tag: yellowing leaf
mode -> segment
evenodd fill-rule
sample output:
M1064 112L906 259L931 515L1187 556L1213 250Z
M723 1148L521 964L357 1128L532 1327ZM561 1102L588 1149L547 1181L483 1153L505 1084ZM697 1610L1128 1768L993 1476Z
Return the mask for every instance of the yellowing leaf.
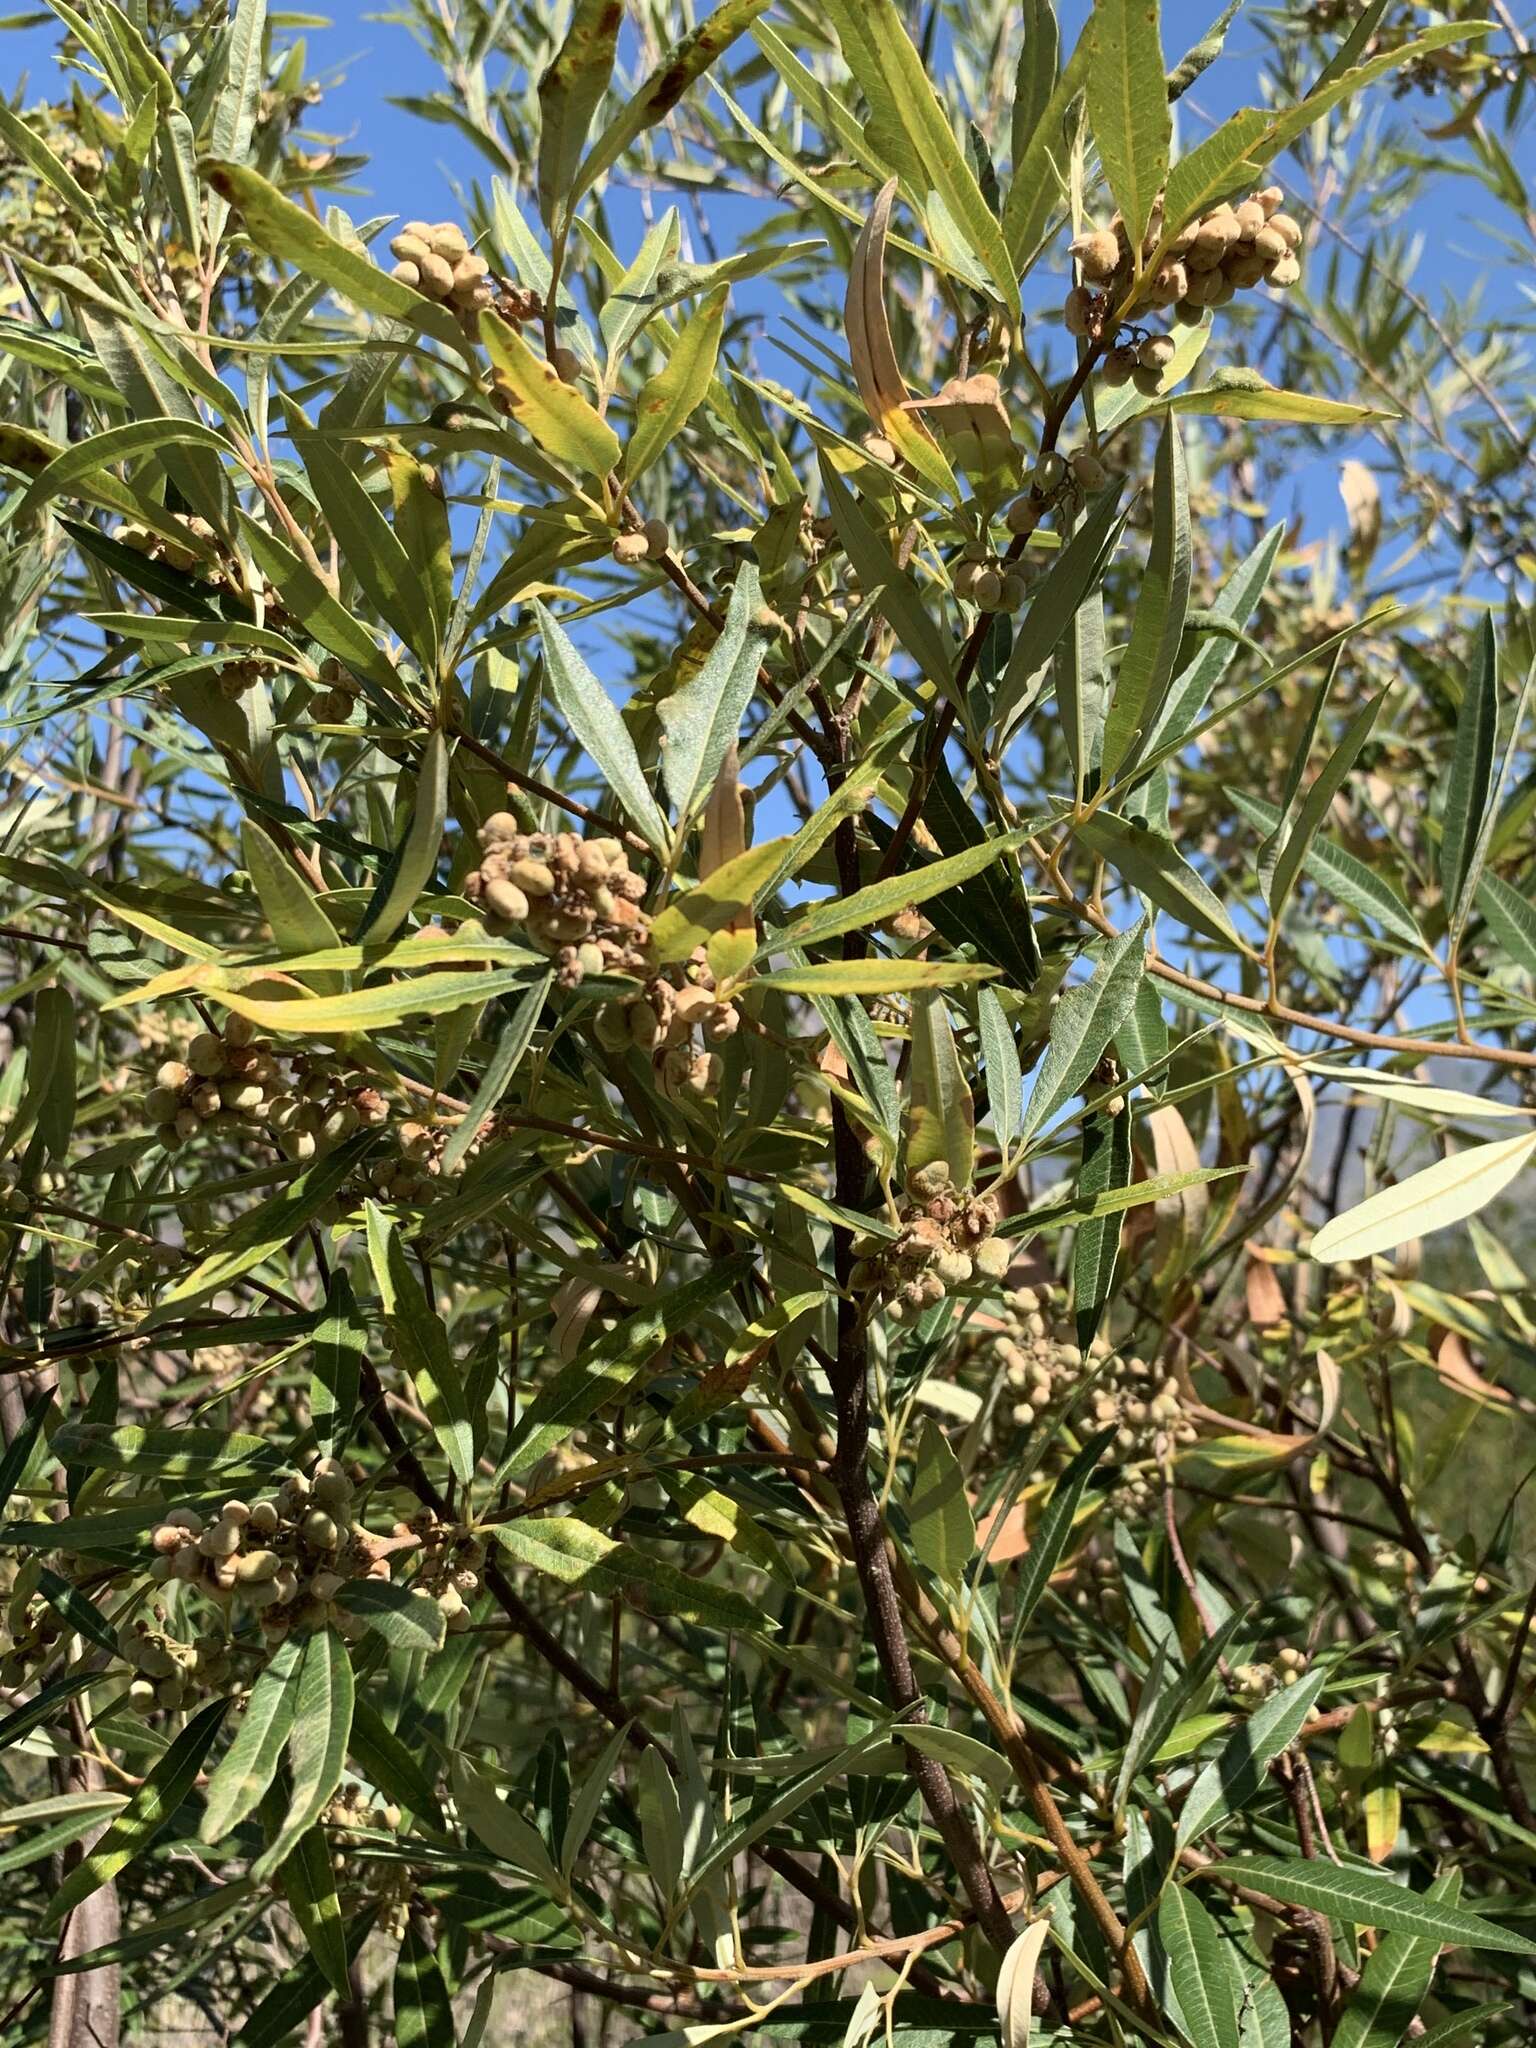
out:
M488 309L481 314L481 336L493 364L497 389L508 403L513 418L526 429L538 446L558 461L571 464L588 474L601 479L618 466L622 451L615 433L574 386L563 382L553 365L533 353L518 332Z
M876 431L885 435L926 482L956 498L959 488L948 462L924 425L904 409L910 394L895 354L884 301L884 255L897 180L893 178L882 189L859 236L850 270L843 314L850 356L861 399Z
M1324 1225L1311 1240L1310 1255L1321 1263L1336 1263L1366 1258L1451 1225L1480 1210L1512 1182L1536 1152L1536 1132L1460 1150L1393 1187L1384 1190Z
M662 455L702 401L714 377L729 287L721 285L706 297L679 333L665 367L643 387L636 401L634 427L624 457L625 481L631 485Z

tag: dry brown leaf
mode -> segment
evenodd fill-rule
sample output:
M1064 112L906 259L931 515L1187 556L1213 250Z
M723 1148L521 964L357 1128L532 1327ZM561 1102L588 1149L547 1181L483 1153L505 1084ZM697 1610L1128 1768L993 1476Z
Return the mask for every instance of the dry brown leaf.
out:
M890 441L898 454L935 487L958 497L958 489L948 462L927 428L904 409L910 394L896 356L886 310L884 292L884 255L897 181L892 178L880 192L856 244L845 300L845 327L853 370L863 404L877 432Z

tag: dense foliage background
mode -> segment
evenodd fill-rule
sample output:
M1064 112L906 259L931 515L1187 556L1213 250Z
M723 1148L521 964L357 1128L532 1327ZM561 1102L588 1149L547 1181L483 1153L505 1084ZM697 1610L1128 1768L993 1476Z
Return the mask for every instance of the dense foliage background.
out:
M423 58L404 98L470 165L453 220L368 217L362 157L329 132L308 19L151 0L50 0L61 67L1 107L0 1260L0 2041L808 2042L1382 2048L1527 2042L1536 2013L1531 1227L1536 1008L1532 749L1529 41L1509 11L1332 2L1189 25L1123 0L1058 25L1048 0L907 9L890 0L727 0L701 19L655 0L408 6Z

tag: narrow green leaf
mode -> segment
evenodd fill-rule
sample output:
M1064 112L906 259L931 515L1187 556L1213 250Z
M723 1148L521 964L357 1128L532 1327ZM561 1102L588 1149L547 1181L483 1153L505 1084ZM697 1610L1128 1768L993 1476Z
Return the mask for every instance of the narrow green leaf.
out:
M1029 839L1028 827L980 840L957 853L904 871L845 896L834 897L810 907L804 916L781 929L765 944L760 958L787 944L806 949L853 930L864 930L899 913L905 906L920 904L987 870L994 862L1017 852Z
M644 386L636 398L633 429L624 454L624 478L631 486L665 452L703 400L713 380L724 324L728 287L722 284L708 294L679 332L665 367Z
M720 635L696 673L659 703L657 712L663 731L661 762L663 780L681 831L707 799L731 745L738 740L742 718L754 692L768 637L757 621L763 603L757 571L750 563L741 569L733 586Z
M1258 1707L1233 1734L1219 1755L1203 1770L1191 1788L1180 1813L1176 1845L1181 1850L1252 1800L1264 1784L1270 1763L1290 1746L1301 1730L1329 1673L1317 1668L1292 1686L1284 1687Z
M429 1302L422 1282L411 1264L395 1221L372 1200L365 1205L369 1256L399 1361L411 1379L418 1401L458 1481L467 1488L474 1472L473 1430L462 1378L452 1355L446 1326Z
M753 1600L714 1581L697 1579L613 1539L575 1517L543 1515L497 1525L492 1533L509 1561L604 1598L623 1598L634 1588L643 1587L646 1601L657 1609L711 1627L759 1632L773 1623Z
M1271 915L1277 922L1318 832L1376 722L1388 691L1383 690L1356 713L1327 762L1311 784L1287 839L1279 847L1267 890Z
M295 1685L295 1714L287 1745L292 1784L288 1811L273 1839L251 1866L251 1875L259 1880L279 1869L303 1834L318 1821L339 1785L346 1758L354 1704L354 1679L346 1646L335 1632L322 1628L303 1639Z
M1340 1922L1399 1932L1445 1945L1525 1955L1536 1955L1536 1941L1460 1906L1412 1891L1385 1873L1356 1865L1238 1854L1217 1864L1224 1880L1287 1903L1310 1908Z
M1089 982L1068 989L1055 1004L1048 1046L1027 1105L1021 1136L1028 1137L1085 1085L1134 1003L1144 971L1145 926L1143 921L1105 945Z
M1333 2048L1398 2048L1433 1982L1441 1944L1434 1939L1421 1940L1405 1934L1388 1932L1367 1957L1359 1981L1340 2016L1333 2038ZM1461 1887L1461 1874L1455 1870L1443 1873L1425 1895L1430 1901L1458 1904Z
M1472 875L1474 857L1493 791L1493 775L1498 726L1498 654L1491 615L1485 615L1478 630L1472 663L1458 713L1443 810L1439 870L1449 923L1459 924L1464 909L1463 898Z
M768 0L723 0L721 4L666 52L657 67L617 112L581 164L569 197L572 209L602 174L612 167L639 136L665 118L698 77L702 76L764 8Z
M912 1546L920 1561L947 1585L958 1586L976 1549L976 1525L966 1494L965 1475L942 1429L931 1420L923 1424L905 1504Z
M1156 0L1094 0L1089 30L1093 52L1086 79L1089 116L1108 183L1125 222L1133 250L1139 250L1167 172L1172 130Z
M912 1008L904 1170L908 1181L922 1168L943 1161L955 1186L969 1186L974 1168L974 1104L960 1061L943 995L929 989L916 995Z
M348 1439L356 1414L362 1365L367 1350L367 1331L344 1268L338 1266L330 1278L324 1316L314 1335L314 1361L310 1384L310 1416L320 1450L326 1455L338 1455Z
M1185 2031L1195 2048L1236 2048L1237 2018L1221 1933L1205 1907L1187 1888L1174 1883L1166 1888L1158 1907L1157 1932L1168 1959L1169 1974Z
M96 1843L66 1877L44 1912L39 1931L54 1929L77 1906L146 1852L173 1819L190 1793L230 1703L222 1699L206 1705L176 1736Z
M433 876L441 850L448 795L448 741L440 729L430 733L417 775L410 824L395 865L381 877L380 887L358 927L357 937L381 946L411 914L419 896Z
M1478 880L1477 899L1493 935L1528 973L1536 974L1536 908L1525 894L1497 875L1486 871Z
M537 187L540 212L546 227L553 228L567 206L590 125L611 79L624 12L617 0L575 0L564 42L541 79L538 91L540 113Z
M633 742L619 712L566 633L540 601L533 606L544 647L547 681L561 712L644 838L659 851L664 851L669 838L666 822L643 775Z
M1416 952L1423 953L1426 944L1401 896L1354 855L1319 836L1308 847L1302 865L1313 878L1364 919L1380 926L1385 933ZM1282 815L1275 806L1236 789L1227 791L1230 800L1245 817L1269 833L1275 832Z
M323 1829L317 1825L305 1831L277 1874L277 1880L300 1927L309 1951L333 1990L342 1998L349 1997L348 1959L331 1850Z
M1172 679L1188 606L1192 556L1185 462L1177 425L1169 418L1159 441L1154 472L1152 541L1136 604L1130 641L1121 663L1103 734L1103 763L1106 777L1136 763L1160 717Z
M1084 1491L1115 1431L1111 1428L1095 1434L1072 1459L1055 1484L1038 1529L1023 1560L1015 1596L1012 1641L1018 1643L1040 1603L1067 1544Z
M1102 807L1078 825L1074 836L1112 867L1128 884L1187 927L1221 944L1242 948L1242 942L1224 904L1166 837L1137 818L1124 818Z
M1001 1002L993 990L984 986L977 994L978 1031L987 1086L989 1119L999 1148L1006 1155L1018 1135L1022 1122L1023 1098L1018 1051Z
M288 200L252 168L216 157L207 157L199 167L212 189L239 213L245 232L260 249L324 284L361 309L404 324L434 338L457 357L473 365L473 350L449 311L389 275L366 256L334 238L313 216Z
M443 1152L442 1169L444 1176L452 1175L504 1093L529 1046L553 984L553 974L547 974L517 995L469 1108Z
M146 1325L162 1320L170 1310L222 1289L275 1254L312 1220L344 1185L373 1144L371 1134L362 1133L316 1159L274 1197L242 1215L225 1235L221 1248L208 1254L193 1270L164 1291Z
M236 1728L234 1740L209 1779L199 1833L202 1841L212 1846L226 1837L257 1809L272 1784L295 1717L297 1702L296 1676L305 1639L291 1635L284 1639L258 1674Z
M864 591L879 595L877 608L927 680L947 695L953 688L952 658L946 639L924 603L914 577L900 566L883 533L873 525L824 454L820 466L829 509L840 541Z
M672 1335L695 1327L702 1312L746 1275L751 1262L742 1255L717 1262L700 1278L669 1290L659 1303L644 1306L584 1346L582 1355L545 1384L519 1421L511 1441L502 1478L518 1476L563 1441L590 1416L613 1401L649 1366Z
M392 1998L394 2018L394 2038L398 2048L455 2048L458 2039L450 1992L436 1953L426 1945L415 1918L408 1918L393 1977Z
M1112 1292L1122 1233L1121 1216L1088 1217L1078 1226L1073 1247L1073 1301L1077 1343L1085 1352L1093 1337ZM1077 1193L1088 1200L1108 1191L1130 1188L1132 1165L1131 1136L1132 1117L1128 1108L1109 1118L1099 1113L1084 1119Z

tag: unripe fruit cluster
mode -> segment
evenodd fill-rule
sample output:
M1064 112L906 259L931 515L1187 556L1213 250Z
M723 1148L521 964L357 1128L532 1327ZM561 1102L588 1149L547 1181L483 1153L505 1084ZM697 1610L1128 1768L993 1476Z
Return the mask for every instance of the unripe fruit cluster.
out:
M703 950L699 948L685 967L681 986L664 977L653 978L638 996L618 1006L607 1006L599 1015L597 1028L601 1039L616 1051L627 1042L652 1058L661 1090L676 1099L713 1100L723 1073L723 1062L714 1048L727 1043L740 1027L740 1014L734 1003L720 996Z
M491 305L496 294L488 281L488 266L482 257L470 248L461 226L451 222L429 223L417 220L407 222L388 244L397 260L392 272L394 278L432 300L448 305L467 326L473 324L480 309Z
M376 1195L393 1202L412 1202L424 1199L436 1181L445 1175L453 1180L463 1173L482 1145L482 1133L478 1133L450 1170L445 1167L444 1158L452 1133L448 1127L433 1127L414 1119L405 1119L394 1129L395 1152L371 1160L367 1169L369 1184Z
M389 1103L367 1074L341 1067L322 1054L302 1053L290 1056L290 1075L286 1088L270 1100L266 1116L286 1157L303 1164L363 1129L376 1129L389 1121Z
M117 1652L136 1674L128 1688L125 1701L132 1710L146 1717L157 1712L178 1710L201 1695L226 1688L233 1672L228 1640L216 1633L201 1634L192 1642L183 1641L164 1625L164 1616L149 1617L141 1614L121 1624L116 1631Z
M1232 1686L1239 1699L1257 1705L1278 1689L1293 1686L1306 1674L1309 1661L1304 1651L1288 1646L1278 1651L1273 1662L1251 1662L1236 1666L1231 1673Z
M471 1627L471 1602L479 1591L486 1562L485 1541L457 1524L441 1522L425 1511L412 1520L408 1531L419 1542L421 1562L411 1589L417 1597L433 1600L443 1615L448 1634L461 1633Z
M1112 388L1119 388L1129 383L1145 396L1156 396L1160 389L1163 375L1177 350L1172 338L1166 335L1150 335L1137 342L1118 343L1106 353L1101 369L1104 382Z
M1020 566L992 553L980 540L964 544L951 576L952 587L956 596L970 601L984 614L1016 611L1027 601L1028 581Z
M1050 1413L1082 1398L1081 1428L1092 1433L1112 1426L1116 1432L1108 1454L1127 1468L1108 1502L1114 1513L1143 1516L1153 1508L1158 1496L1154 1479L1133 1468L1145 1463L1159 1463L1197 1434L1177 1378L1141 1356L1113 1356L1107 1338L1098 1336L1086 1352L1076 1343L1062 1297L1023 1287L1006 1295L1002 1322L965 1347L1001 1376L1007 1392L996 1413L1006 1431L1033 1427ZM1084 1381L1093 1383L1084 1395Z
M66 1631L66 1625L48 1601L37 1595L18 1594L12 1597L4 1629L5 1648L0 1653L0 1683L10 1687L20 1687L45 1664Z
M223 1605L236 1599L258 1615L262 1628L275 1638L295 1625L309 1629L332 1626L349 1639L361 1633L364 1623L335 1603L335 1596L350 1579L391 1577L386 1543L353 1526L353 1484L339 1460L320 1459L311 1475L293 1474L268 1499L230 1499L211 1522L193 1509L177 1509L153 1530L151 1577L162 1583L175 1581L200 1590Z
M348 721L358 696L357 684L340 661L333 657L328 657L321 663L319 671L320 686L312 695L309 708L311 717L320 724L338 724Z
M192 1037L184 1058L162 1062L144 1100L145 1113L156 1124L158 1140L169 1150L175 1150L213 1120L259 1122L266 1117L281 1080L277 1060L270 1046L255 1039L253 1026L241 1016L229 1016L222 1036L206 1030Z
M511 813L496 813L479 828L480 864L465 877L464 894L484 911L487 928L495 935L521 930L556 961L560 985L572 989L588 974L643 972L649 922L640 907L645 893L644 879L630 870L624 847L613 838L583 839L574 834L524 833Z
M671 538L668 523L659 517L648 518L638 529L619 534L613 543L612 554L615 561L627 565L664 556L670 548Z
M274 671L271 665L256 657L247 657L228 661L221 666L218 672L218 686L221 694L228 700L235 701L253 689Z
M888 1316L899 1325L914 1322L946 1295L977 1283L994 1284L1005 1276L1012 1254L1007 1242L994 1236L999 1215L992 1199L954 1185L947 1161L935 1160L911 1175L899 1211L900 1233L894 1241L866 1236L855 1242L857 1261L850 1276L850 1287L883 1296Z

